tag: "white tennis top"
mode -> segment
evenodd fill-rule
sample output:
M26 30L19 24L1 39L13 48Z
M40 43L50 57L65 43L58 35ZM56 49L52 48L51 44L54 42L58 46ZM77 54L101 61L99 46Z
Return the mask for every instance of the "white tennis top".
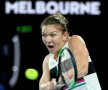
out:
M90 66L89 69L93 68L94 70L94 71L91 70L87 75L82 78L84 79L86 83L86 87L87 89L82 88L82 89L81 88L80 86L79 89L78 88L74 89L71 90L75 90L102 90L98 79L97 72L96 74L94 67L92 63L92 61L90 57L89 55L89 66L92 64L91 68ZM58 63L58 59L57 62L54 58L54 54L51 54L50 52L50 59L48 63L49 69L51 72L50 71L51 78L57 77L56 76L56 74L55 76L57 69ZM68 41L64 46L64 47L68 47Z

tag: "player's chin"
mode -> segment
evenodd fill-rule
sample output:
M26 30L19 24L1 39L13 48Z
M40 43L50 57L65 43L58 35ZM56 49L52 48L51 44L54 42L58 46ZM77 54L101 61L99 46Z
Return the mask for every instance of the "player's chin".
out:
M55 50L49 49L48 49L50 53L55 54Z
M49 50L50 53L55 54L55 52L51 50Z

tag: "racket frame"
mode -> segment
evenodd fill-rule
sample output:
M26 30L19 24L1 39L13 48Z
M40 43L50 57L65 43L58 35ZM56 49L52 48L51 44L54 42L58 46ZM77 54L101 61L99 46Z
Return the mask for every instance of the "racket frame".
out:
M65 85L69 87L68 88L67 90L68 90L72 89L75 85L77 81L77 65L74 57L72 53L69 48L65 47L65 48L60 49L59 54L59 60L58 64L57 77L58 75L57 82L59 77L61 74L61 77ZM65 49L68 51L71 57L71 58L73 65L75 73L75 78L74 79L69 86L67 85L64 78L62 74L61 65L61 60L62 54Z

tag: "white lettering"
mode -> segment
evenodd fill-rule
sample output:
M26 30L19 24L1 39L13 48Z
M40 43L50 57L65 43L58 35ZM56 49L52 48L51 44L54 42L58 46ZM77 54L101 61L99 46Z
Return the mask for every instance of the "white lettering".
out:
M64 3L61 1L59 3L59 7L58 7L60 12L65 15L69 13L70 8L69 3L68 1Z
M8 1L6 1L5 4L5 13L8 14L35 14L39 15L40 14L44 14L49 13L47 14L52 14L58 11L61 13L67 15L65 14L76 15L86 15L84 14L93 15L99 15L101 14L100 7L101 3L98 1L88 1L84 2L72 1L47 1L49 2L41 1L35 1L34 6L35 4L34 9L32 5L33 5L32 1L17 1L13 3L12 3Z
M18 13L18 4L17 0L15 4L14 2L13 4L8 1L6 1L5 4L5 12L6 14L10 14L12 10L14 14L17 13Z
M52 14L58 11L58 3L55 1L51 1L47 3L46 8L47 12L50 14Z
M91 2L91 14L96 15L97 15L101 14L100 9L99 11L100 2Z
M71 7L70 10L70 14L74 14L78 15L79 13L80 8L80 4L75 1L71 3L70 2Z
M32 2L28 1L28 4L27 13L31 14L35 14L36 11L33 9L32 8Z
M41 1L37 1L39 2L35 3L36 5L37 14L43 14L47 11L45 9L46 5L45 7L45 2Z
M22 14L26 14L27 12L27 2L25 1L20 2L18 3L19 9L19 13Z

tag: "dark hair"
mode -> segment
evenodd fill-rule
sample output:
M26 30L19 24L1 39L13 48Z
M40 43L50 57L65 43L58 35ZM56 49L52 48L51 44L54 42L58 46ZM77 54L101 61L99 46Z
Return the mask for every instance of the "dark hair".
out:
M67 27L68 21L63 15L58 12L56 12L56 13L45 18L41 24L40 28L43 29L41 28L45 25L55 25L60 26L60 30L64 31L62 32L68 31Z

